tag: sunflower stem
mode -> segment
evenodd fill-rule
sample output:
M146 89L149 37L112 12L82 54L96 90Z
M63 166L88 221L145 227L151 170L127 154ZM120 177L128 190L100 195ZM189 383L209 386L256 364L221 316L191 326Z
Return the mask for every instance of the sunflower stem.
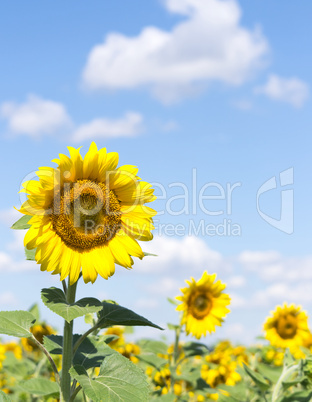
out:
M179 342L181 331L181 327L179 327L175 329L175 340L173 356L173 363L174 367L176 367L179 355Z
M285 367L274 388L272 396L272 402L273 402L277 401L284 382L285 381L299 368L299 364L295 364L295 365L288 366L285 370Z
M62 363L61 386L61 402L69 402L70 398L71 390L71 379L69 371L72 365L73 351L73 319L70 323L65 320L64 325L63 348ZM71 304L75 302L75 296L76 292L77 282L72 285L71 286L68 280L68 285L66 293L66 298L68 303Z

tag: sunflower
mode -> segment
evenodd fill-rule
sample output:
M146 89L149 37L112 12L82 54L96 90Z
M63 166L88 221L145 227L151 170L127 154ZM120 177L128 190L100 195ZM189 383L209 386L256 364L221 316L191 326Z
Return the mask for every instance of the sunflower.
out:
M31 180L23 183L23 191L29 196L19 211L32 217L28 222L31 226L25 236L24 244L28 250L36 249L35 258L42 271L46 270L55 274L60 274L60 281L69 276L70 285L77 281L81 272L85 282L94 282L99 274L105 279L114 274L116 263L126 268L131 268L133 264L132 255L141 259L145 256L136 240L152 240L152 217L157 213L143 204L155 200L151 185L137 177L138 170L135 166L125 165L118 168L118 152L107 153L105 148L99 150L93 141L83 160L79 150L68 146L70 157L60 153L59 158L52 161L58 164L57 168L41 167L36 173L40 180Z
M309 337L308 320L308 316L300 307L293 304L289 305L285 302L283 306L277 306L275 310L271 312L272 316L268 318L264 324L265 338L270 341L272 346L283 348L295 348L304 344L304 341Z
M214 332L216 326L221 326L223 319L229 311L226 306L230 304L230 297L226 294L222 293L226 286L219 280L215 282L216 274L210 275L205 271L197 283L193 277L190 281L185 281L189 286L179 290L184 294L181 296L177 296L176 299L183 302L177 308L178 311L182 311L183 313L181 321L181 325L186 325L186 334L190 333L198 339L202 336L206 335L207 331L210 333Z

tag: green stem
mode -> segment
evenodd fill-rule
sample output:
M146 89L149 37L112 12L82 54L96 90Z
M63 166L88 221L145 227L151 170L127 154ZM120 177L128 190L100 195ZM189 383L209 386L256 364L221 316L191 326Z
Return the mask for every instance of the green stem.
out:
M98 328L97 324L95 324L95 325L78 338L78 339L74 345L73 348L73 356L74 356L78 349L81 344L87 336L93 332Z
M70 398L71 388L71 379L69 371L72 365L73 347L73 320L70 322L64 321L63 351L62 360L61 387L61 402L69 402ZM75 301L75 296L76 292L77 282L72 285L71 286L68 280L68 285L66 295L67 302L72 305Z
M56 366L54 361L49 353L45 347L37 340L33 334L32 335L32 339L38 346L41 349L48 359L51 365L54 372L56 381L59 383L60 383L60 378L59 373Z
M173 366L176 368L177 363L179 355L179 340L181 332L181 327L177 328L176 327L175 334L175 340L173 356Z
M299 366L300 365L296 364L286 368L286 370L284 369L275 386L273 391L272 398L272 402L273 402L277 401L281 389L283 384L282 383L288 379L290 375L294 373L299 367Z
M82 388L80 385L79 385L72 394L69 400L69 402L71 402L75 400L75 398Z

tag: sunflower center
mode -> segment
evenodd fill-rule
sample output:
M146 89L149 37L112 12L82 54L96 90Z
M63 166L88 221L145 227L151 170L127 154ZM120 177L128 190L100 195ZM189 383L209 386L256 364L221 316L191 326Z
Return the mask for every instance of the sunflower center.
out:
M203 293L196 293L190 298L190 302L189 305L191 313L194 317L198 319L202 319L208 315L212 307L212 301L210 297L207 294Z
M295 316L293 315L285 315L287 316L280 317L277 322L276 327L277 332L281 338L286 339L293 339L297 332L297 320Z
M52 208L51 220L53 229L69 248L84 250L91 249L98 246L107 244L115 235L121 227L121 220L120 203L116 195L113 190L109 190L104 184L89 180L78 180L74 183L65 183L62 189L55 192Z

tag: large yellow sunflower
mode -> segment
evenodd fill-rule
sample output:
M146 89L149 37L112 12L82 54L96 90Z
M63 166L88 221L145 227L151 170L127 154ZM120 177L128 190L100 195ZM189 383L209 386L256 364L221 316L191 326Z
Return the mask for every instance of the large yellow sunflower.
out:
M99 274L106 279L115 273L115 263L130 269L133 263L131 256L142 258L144 254L136 240L152 240L151 232L154 228L152 218L157 212L143 204L152 201L156 198L150 184L141 180L137 175L138 169L131 165L125 165L118 168L118 152L107 153L105 148L99 150L93 141L83 160L78 149L68 147L70 157L60 153L59 158L52 161L58 164L57 168L43 167L36 173L40 180L31 180L23 183L23 191L29 196L19 211L31 217L29 222L31 226L26 233L24 243L27 249L36 249L36 262L41 265L41 269L60 275L61 281L69 276L71 285L76 282L81 272L85 282L94 282Z
M275 310L271 312L272 316L268 318L264 324L265 338L270 341L272 346L284 348L293 348L304 344L304 340L309 338L308 320L308 316L300 307L293 304L289 305L285 302L283 306L277 306Z
M221 326L223 319L230 311L226 306L230 304L230 297L226 294L222 293L226 286L219 280L215 282L216 274L210 275L205 271L198 282L193 278L186 282L189 286L179 290L184 294L181 296L177 296L176 299L183 302L176 309L183 312L181 324L186 326L186 334L190 333L198 339L202 336L206 335L207 331L210 333L214 332L216 326Z

